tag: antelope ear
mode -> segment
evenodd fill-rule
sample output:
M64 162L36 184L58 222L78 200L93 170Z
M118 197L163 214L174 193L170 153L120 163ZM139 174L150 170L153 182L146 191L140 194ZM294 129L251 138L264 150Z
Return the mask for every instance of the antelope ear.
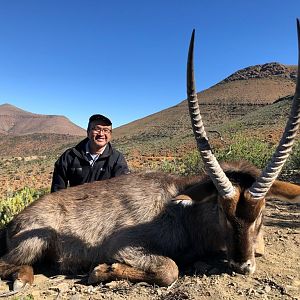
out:
M181 194L172 199L173 202L177 204L180 204L184 206L188 206L193 204L193 202L192 198L187 195L183 194Z
M275 198L280 200L287 201L293 203L300 203L300 186L298 185L282 181L276 180L275 181L266 196L267 200L269 198Z

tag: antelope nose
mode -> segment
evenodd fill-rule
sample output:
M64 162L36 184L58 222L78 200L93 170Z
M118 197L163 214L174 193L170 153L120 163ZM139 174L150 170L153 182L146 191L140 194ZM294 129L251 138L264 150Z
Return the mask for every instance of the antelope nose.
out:
M248 260L245 262L236 262L232 260L229 263L230 267L235 271L239 273L247 275L255 273L254 272L256 267L255 262L256 261Z

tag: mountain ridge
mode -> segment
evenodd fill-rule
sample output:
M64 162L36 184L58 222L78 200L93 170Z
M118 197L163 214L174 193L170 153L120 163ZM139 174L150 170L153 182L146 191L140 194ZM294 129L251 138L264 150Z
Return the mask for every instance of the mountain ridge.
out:
M240 119L247 115L263 107L272 105L283 99L290 99L295 90L295 74L296 66L287 66L277 63L268 63L270 64L257 65L239 70L217 84L203 91L197 93L202 116L207 130L218 130L233 120ZM193 141L188 110L187 100L185 99L175 105L150 115L113 129L113 143L125 153L135 148L141 153L164 153L165 148L172 149L176 152L178 148L185 147L186 141ZM26 140L30 139L30 135L34 134L43 133L50 146L54 149L60 149L64 146L57 145L53 146L55 139L51 138L50 134L74 135L79 137L86 136L86 131L79 127L63 116L41 115L26 112L9 104L2 104L0 108L0 134L13 136L18 135L26 136ZM67 142L67 138L62 138L59 143ZM31 140L36 141L37 136L33 136ZM68 139L68 146L73 140ZM262 71L263 77L258 73ZM73 130L68 130L70 125ZM30 146L26 142L26 147ZM2 110L6 107L5 112Z
M209 128L237 117L241 117L253 110L262 106L270 105L294 94L296 85L295 78L295 73L298 66L288 66L277 63L268 63L264 64L251 66L240 70L234 73L215 85L207 89L197 93L202 116ZM162 128L171 127L175 128L179 126L186 128L190 128L190 123L187 100L185 99L176 105L121 126L116 129L114 135L115 139L120 140L124 137L129 138L151 130L158 127ZM256 78L253 74L257 74L257 70L264 70L264 76L257 75Z
M23 110L13 105L5 103L0 106L0 134L5 135L25 135L39 133L48 133L65 134L79 136L85 136L85 130L70 121L67 117L63 116L55 115L47 115L37 114Z
M220 82L218 83L220 84L231 81L241 80L245 80L253 78L266 78L279 77L289 79L296 80L297 76L297 65L286 65L276 62L269 62L271 63L259 64L255 65L244 68L237 71L232 74Z

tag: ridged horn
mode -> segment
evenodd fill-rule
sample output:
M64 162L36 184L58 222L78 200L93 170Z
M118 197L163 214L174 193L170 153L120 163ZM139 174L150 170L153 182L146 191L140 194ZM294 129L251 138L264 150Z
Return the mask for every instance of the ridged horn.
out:
M259 177L257 178L255 183L250 187L249 192L253 198L258 199L265 197L265 196L278 176L292 149L299 126L300 120L300 28L299 19L297 19L298 50L298 68L296 88L292 103L291 112L281 139L270 161Z
M194 71L194 42L195 30L193 30L190 42L189 50L188 54L187 71L187 94L189 109L193 131L197 144L198 149L203 160L206 171L210 177L218 191L221 196L228 198L234 197L235 193L235 190L232 184L224 172L213 154L207 138L200 111L196 90Z

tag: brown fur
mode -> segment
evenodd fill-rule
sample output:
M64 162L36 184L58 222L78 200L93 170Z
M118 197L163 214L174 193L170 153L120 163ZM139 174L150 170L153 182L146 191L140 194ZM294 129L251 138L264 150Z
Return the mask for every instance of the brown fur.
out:
M264 199L257 202L247 197L247 190L254 181L259 172L256 168L244 162L222 166L239 192L235 199L229 201L220 197L210 179L205 174L201 177L182 177L154 172L133 174L70 188L40 198L22 212L0 232L1 242L0 277L12 276L23 282L32 282L31 265L46 257L59 266L61 272L70 273L93 270L88 281L93 283L101 281L125 278L134 282L141 281L163 285L169 285L178 278L178 265L185 265L204 255L226 250L228 255L228 259L233 268L242 273L249 273L255 268L254 249L264 249L261 229L264 206ZM276 184L276 193L283 197L289 192L283 191L285 185ZM288 184L295 191L299 191L299 187Z

